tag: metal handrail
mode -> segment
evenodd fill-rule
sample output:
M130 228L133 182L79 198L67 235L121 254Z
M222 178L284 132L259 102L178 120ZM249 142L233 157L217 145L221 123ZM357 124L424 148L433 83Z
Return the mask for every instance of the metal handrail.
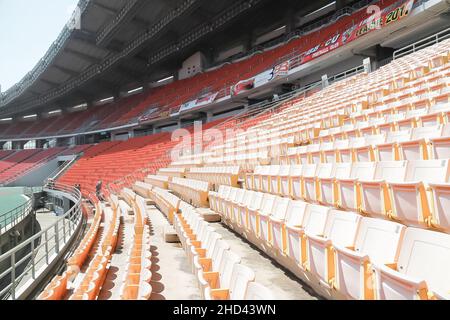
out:
M26 274L31 273L31 279L35 281L42 272L42 266L49 266L58 256L58 255L72 239L78 229L83 218L82 209L82 197L79 190L62 184L45 185L45 189L61 192L76 200L72 208L59 218L55 223L26 240L14 248L0 256L0 265L3 266L7 265L8 267L0 273L0 283L10 283L3 288L0 287L0 298L8 297L14 301L17 297L20 283ZM22 257L20 255L26 249L30 249L29 253Z
M393 54L393 61L399 58L417 51L424 48L440 42L446 39L450 39L450 28L447 28L433 35L424 38L397 50Z
M32 206L33 202L30 197L26 202L19 206L5 213L0 214L0 235L4 234L4 233L12 228L25 218L32 210Z

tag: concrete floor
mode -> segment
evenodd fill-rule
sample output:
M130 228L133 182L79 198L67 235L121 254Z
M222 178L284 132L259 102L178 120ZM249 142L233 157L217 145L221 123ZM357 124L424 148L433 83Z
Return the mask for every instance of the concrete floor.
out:
M249 242L242 238L236 233L220 223L211 223L216 230L230 246L230 250L241 256L241 263L251 268L255 273L257 282L271 289L276 300L315 300L320 299L309 286L300 281L297 277L267 256Z
M152 206L148 206L147 210L150 216L150 232L152 259L152 268L151 270L153 275L151 283L153 290L150 300L196 300L200 299L199 290L196 279L190 270L185 253L179 244L172 244L164 242L164 230L169 224L165 217L159 210ZM119 233L120 234L117 249L112 257L110 269L108 273L104 284L99 296L99 300L116 300L120 299L122 280L126 271L126 267L128 262L128 254L131 242L126 240L132 239L133 229L133 218L129 216L124 218Z
M152 284L154 292L150 300L164 299L169 300L200 300L200 293L195 276L191 272L186 255L180 244L166 243L164 239L164 230L169 224L165 216L155 207L149 207L148 210L151 222L151 229L153 232L153 237L151 238L152 246L152 252L154 259L153 263L156 264L155 269L158 282Z

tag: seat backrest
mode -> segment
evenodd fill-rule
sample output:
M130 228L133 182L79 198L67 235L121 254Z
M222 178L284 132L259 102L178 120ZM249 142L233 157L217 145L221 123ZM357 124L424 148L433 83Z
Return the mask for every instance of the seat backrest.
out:
M253 270L241 264L235 264L232 271L231 280L229 291L230 300L243 300L246 294L247 288L249 283L255 281L255 274Z
M289 198L277 197L276 196L275 203L275 204L272 211L272 216L277 219L282 220L285 218L289 204L290 200Z
M380 264L393 263L397 261L399 250L399 244L404 234L405 226L395 222L379 219L363 217L361 221L358 231L355 243L355 251L363 255L368 255L372 262Z
M383 161L381 162L377 162L375 170L375 179L378 180L402 181L405 179L407 161Z
M371 180L374 178L376 162L354 162L352 166L350 177L354 179Z
M228 195L227 199L230 200L234 200L236 196L239 189L240 188L231 188L230 193Z
M384 134L379 134L375 135L369 135L365 137L366 146L367 145L375 145L384 143L386 140L386 135Z
M264 286L256 282L249 282L248 285L244 299L245 300L252 300L256 301L263 300L274 300L274 296L271 290Z
M354 246L357 232L362 216L358 214L336 210L330 210L327 221L325 226L324 237L332 240L333 245L337 245L343 247Z
M220 288L230 288L232 274L234 266L235 265L240 263L241 261L241 257L236 254L232 251L230 250L226 250L223 254L223 259L222 257L221 262L218 270L220 279Z
M356 137L358 138L354 138L350 139L349 147L352 148L356 148L361 147L366 145L366 139L363 137Z
M298 177L302 175L303 167L303 165L291 165L290 170L290 176L294 177Z
M280 176L284 177L289 176L291 168L291 166L289 165L284 165L280 166L279 172L279 176Z
M349 140L347 139L343 139L345 140L335 140L334 145L334 149L344 149L349 147Z
M411 137L411 130L398 130L400 131L388 132L386 139L386 142L389 143L396 142L400 142L409 141Z
M264 193L259 192L255 192L253 195L252 200L249 206L248 207L256 210L260 208L261 208L262 203L264 195Z
M317 164L305 164L304 166L303 164L302 175L304 177L315 177L316 175L317 168Z
M406 169L406 174L405 181L423 181L435 183L441 183L446 182L450 174L450 169L448 165L448 160L418 160L414 161L408 161Z
M411 139L413 140L424 139L428 139L437 138L441 136L442 129L442 125L436 125L438 126L421 127L415 128L412 130Z
M254 175L258 175L260 174L262 170L262 166L256 166L254 170Z
M250 204L253 197L254 197L255 191L247 190L245 193L244 197L242 201L242 205L243 204L246 206Z
M246 191L246 189L239 189L237 192L234 200L236 201L234 202L241 203L243 201Z
M450 274L449 270L450 262L450 236L449 234L416 228L407 228L402 243L398 261L398 271L414 278L426 281L428 286L432 289L441 292L448 292L450 287Z
M332 175L337 179L345 179L350 178L350 175L352 167L352 163L350 162L345 162L341 163L335 163L333 168L333 172Z
M263 166L260 174L263 176L265 176L270 175L271 167L272 166Z
M227 242L221 239L218 239L215 243L212 253L211 257L212 263L212 270L215 271L219 271L220 266L222 262L224 255L225 252L229 251L230 248Z
M265 214L266 215L270 215L274 206L275 202L276 196L271 194L264 194L261 207L260 209L261 213Z
M306 232L310 234L317 235L323 235L324 233L325 226L328 216L330 209L327 207L319 205L309 204L306 209L304 219L304 227Z
M209 259L210 258L212 257L217 243L222 237L221 235L214 231L212 232L208 233L207 238L205 243L206 255Z
M303 226L304 217L307 205L307 203L299 200L291 200L289 203L286 215L285 224L291 226Z
M316 175L320 178L330 178L332 175L333 168L333 164L331 163L322 163L317 165Z
M271 167L270 165L269 174L271 176L276 176L278 175L280 170L280 166L278 165L272 165Z

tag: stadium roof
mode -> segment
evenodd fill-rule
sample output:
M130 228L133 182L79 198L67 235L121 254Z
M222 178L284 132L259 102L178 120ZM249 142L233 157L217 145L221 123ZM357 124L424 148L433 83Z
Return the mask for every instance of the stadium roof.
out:
M0 115L5 116L26 112L31 109L38 111L59 107L64 107L86 102L91 102L165 77L176 72L187 57L199 50L211 58L216 48L244 39L253 37L258 30L263 30L287 19L286 12L295 13L297 17L314 11L333 1L327 0L308 1L268 0L81 0L70 24L68 24L37 66L24 77L22 81L4 93L0 102ZM339 1L342 6L350 1Z

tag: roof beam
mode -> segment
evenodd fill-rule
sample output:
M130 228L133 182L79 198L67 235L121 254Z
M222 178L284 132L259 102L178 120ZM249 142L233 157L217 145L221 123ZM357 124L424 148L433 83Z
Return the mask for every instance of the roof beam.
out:
M53 66L52 64L52 67L60 71L65 74L66 74L70 76L75 76L79 73L73 70L71 70L67 68L54 64Z
M65 48L64 51L66 51L66 52L74 55L83 60L92 64L96 64L100 62L102 60L99 58L97 58L75 50L69 48Z
M128 0L122 8L99 33L96 39L96 43L101 46L107 46L114 36L119 30L121 26L132 20L143 6L148 3L146 0Z
M59 83L48 80L47 79L39 78L39 82L40 81L53 87L55 86L59 86L60 85Z
M107 6L94 1L92 1L92 4L105 11L112 15L116 15L117 11L116 9L112 8Z

